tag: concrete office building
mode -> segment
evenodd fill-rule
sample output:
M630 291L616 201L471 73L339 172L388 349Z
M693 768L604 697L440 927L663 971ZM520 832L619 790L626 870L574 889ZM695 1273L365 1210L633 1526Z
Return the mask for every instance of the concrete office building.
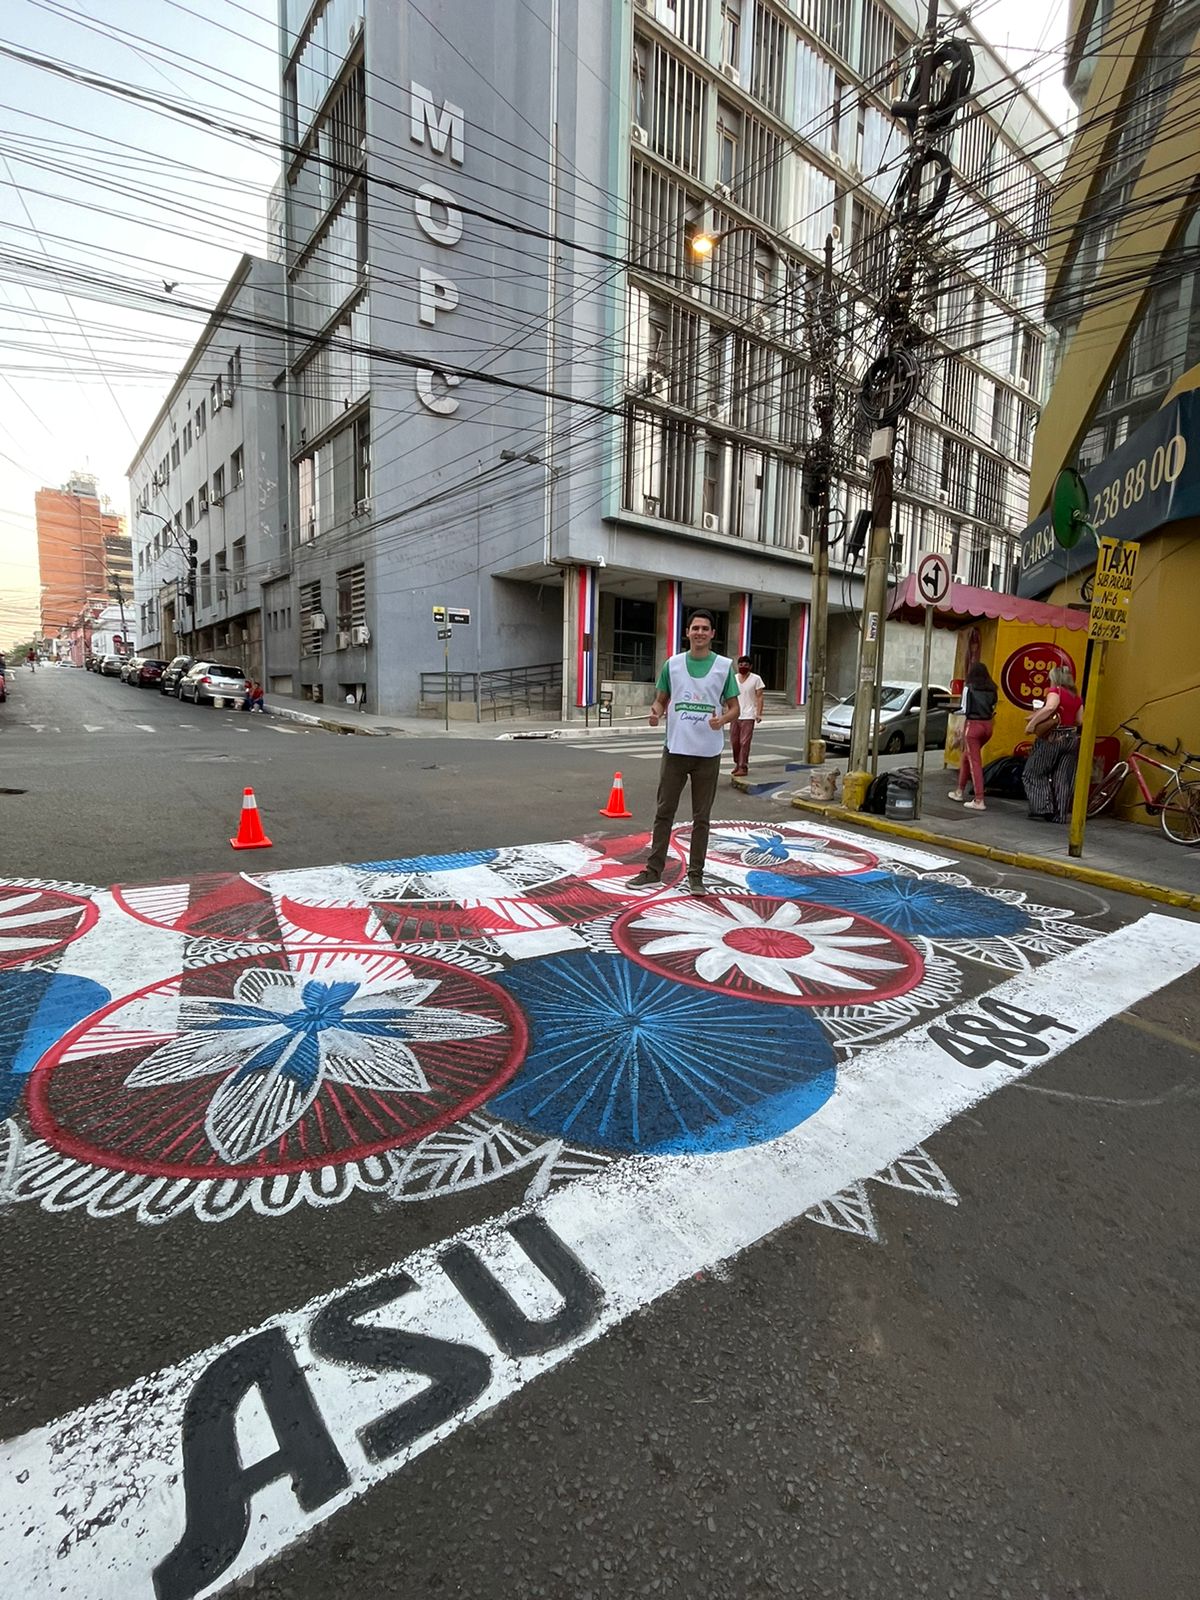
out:
M269 671L273 651L287 673L297 645L289 628L288 551L281 477L285 478L282 389L284 292L282 266L244 255L128 469L134 537L134 624L139 651L168 659L178 653L228 661L258 675ZM189 600L188 563L191 540L195 542L195 603Z
M867 500L866 437L851 398L878 345L878 302L889 278L887 210L905 145L888 107L910 68L917 7L859 0L607 0L439 11L375 0L282 0L282 58L289 325L291 513L301 692L406 713L430 696L444 661L434 607L471 610L448 642L454 694L469 715L478 672L559 683L566 713L590 703L606 679L629 704L647 701L656 662L677 643L686 610L701 603L716 611L722 648L749 651L769 686L794 701L802 697L811 579L805 452L813 436L808 320L826 237L834 230L846 325L834 536L843 535ZM949 137L956 175L924 307L929 319L925 395L901 439L895 570L907 571L918 547L946 550L963 580L1006 588L1027 495L1028 450L1041 385L1043 260L1054 129L965 24L976 53L975 105ZM858 590L842 541L834 550L831 687L852 687ZM914 676L917 642L900 625L888 631L888 672ZM693 259L689 240L700 229L727 234L704 264Z

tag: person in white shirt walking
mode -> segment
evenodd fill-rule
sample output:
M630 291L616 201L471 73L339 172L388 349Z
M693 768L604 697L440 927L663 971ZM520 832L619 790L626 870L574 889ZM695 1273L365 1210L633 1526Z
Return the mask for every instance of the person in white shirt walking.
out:
M752 672L750 656L742 656L737 661L736 672L739 706L738 716L731 727L731 742L734 765L732 777L748 775L750 749L755 727L763 715L765 684L761 677Z
M661 765L651 850L643 870L629 880L630 887L639 888L660 883L664 871L672 827L685 784L691 780L692 824L687 877L690 893L704 894L703 871L706 859L712 804L716 794L725 727L739 716L738 686L729 658L714 654L711 647L716 622L710 612L700 609L692 614L688 627L689 650L670 657L661 670L647 721L655 728L665 710L667 714L667 734Z

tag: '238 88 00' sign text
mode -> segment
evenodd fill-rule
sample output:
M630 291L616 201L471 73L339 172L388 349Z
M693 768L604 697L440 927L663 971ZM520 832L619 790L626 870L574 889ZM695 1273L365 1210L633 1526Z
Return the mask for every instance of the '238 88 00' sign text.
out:
M1187 443L1183 436L1177 433L1164 443L1158 445L1148 457L1143 457L1103 487L1093 497L1090 518L1097 531L1124 509L1129 509L1142 501L1147 492L1154 494L1164 485L1173 484L1183 472L1187 457Z

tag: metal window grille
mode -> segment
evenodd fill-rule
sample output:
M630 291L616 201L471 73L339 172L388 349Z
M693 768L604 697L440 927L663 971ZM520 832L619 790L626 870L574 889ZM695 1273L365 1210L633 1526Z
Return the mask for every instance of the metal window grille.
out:
M849 59L849 39L853 8L846 5L844 0L796 0L795 10L802 24L844 59Z
M700 175L705 119L705 79L660 45L654 49L653 120L651 130L651 145L655 152L683 170L695 176Z
M750 211L773 226L778 225L780 184L783 165L784 141L770 127L748 114L744 119L743 158L735 187L736 198Z
M365 567L361 564L337 573L337 628L339 633L366 624Z
M321 584L319 580L302 583L299 589L301 655L320 654L322 642L322 630L314 624L314 619L322 614L321 599Z
M787 29L781 18L761 4L755 9L751 79L751 92L775 114L782 117L784 113L784 95Z
M668 24L682 42L700 54L704 54L706 41L707 0L669 0L669 11Z
M631 179L629 255L634 263L645 270L677 281L689 278L698 279L699 267L688 246L690 235L700 223L700 207L681 183L636 158L632 163Z

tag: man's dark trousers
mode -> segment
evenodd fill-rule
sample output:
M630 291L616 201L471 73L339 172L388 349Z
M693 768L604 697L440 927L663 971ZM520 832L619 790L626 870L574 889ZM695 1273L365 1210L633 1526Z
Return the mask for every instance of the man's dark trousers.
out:
M675 755L664 750L661 765L651 850L644 869L661 876L665 867L671 832L686 781L691 779L692 821L688 870L689 876L702 874L706 858L710 827L710 815L718 784L721 755L705 756Z

